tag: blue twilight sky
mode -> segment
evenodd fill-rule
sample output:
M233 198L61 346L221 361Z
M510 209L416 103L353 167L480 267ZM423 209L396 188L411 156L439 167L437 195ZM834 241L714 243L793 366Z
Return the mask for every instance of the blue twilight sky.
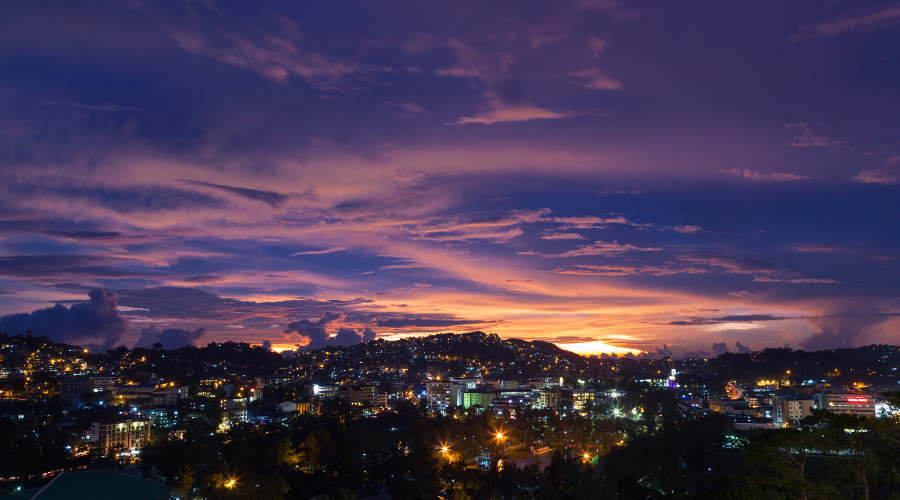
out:
M813 349L897 341L900 330L900 3L824 0L734 3L593 0L407 2L127 1L7 2L0 6L0 171L0 331L31 331L98 349L163 341L167 347L229 339L305 348L414 334L481 329L503 336L553 341L578 352L717 353L783 345Z

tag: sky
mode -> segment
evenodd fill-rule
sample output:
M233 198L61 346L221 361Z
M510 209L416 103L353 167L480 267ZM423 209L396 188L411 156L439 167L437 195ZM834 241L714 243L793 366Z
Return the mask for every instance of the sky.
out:
M541 339L583 354L712 355L786 345L813 350L900 341L900 3L828 0L734 2L587 0L292 2L288 1L88 1L4 2L0 7L0 228L0 331L39 334L96 350L161 342L167 348L234 340L302 350L379 338L480 330L508 338Z

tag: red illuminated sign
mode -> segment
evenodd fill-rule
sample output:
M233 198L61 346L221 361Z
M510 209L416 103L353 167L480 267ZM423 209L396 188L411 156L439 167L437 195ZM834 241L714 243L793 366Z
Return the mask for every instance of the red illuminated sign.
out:
M852 397L847 399L848 402L855 403L867 403L869 399L865 398Z

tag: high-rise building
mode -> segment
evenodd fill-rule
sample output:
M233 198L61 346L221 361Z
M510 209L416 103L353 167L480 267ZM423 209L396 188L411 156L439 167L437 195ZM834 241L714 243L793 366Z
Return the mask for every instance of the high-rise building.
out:
M140 449L149 438L150 434L151 423L150 419L123 417L116 417L92 423L90 434L90 441L97 443L101 451L105 453L118 450L129 453Z
M449 407L461 406L464 402L463 396L465 393L467 385L449 381L431 381L426 384L426 396L428 403L440 411L444 411Z

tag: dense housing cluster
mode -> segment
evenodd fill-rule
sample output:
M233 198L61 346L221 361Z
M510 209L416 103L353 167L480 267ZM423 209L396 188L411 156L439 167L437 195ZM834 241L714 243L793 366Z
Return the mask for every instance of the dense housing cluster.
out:
M0 487L5 491L42 484L64 470L126 470L169 485L178 498L250 498L264 490L269 498L309 498L314 493L340 497L388 494L401 499L413 496L531 498L553 491L599 491L610 498L654 498L674 495L735 494L752 490L776 475L752 461L766 454L812 453L818 457L809 470L817 474L841 465L854 444L833 437L798 448L765 441L801 429L826 432L838 425L843 436L896 436L896 424L899 348L883 345L811 353L783 347L703 359L580 356L545 342L516 340L474 332L336 346L305 352L276 352L244 343L226 342L173 350L121 347L100 354L30 335L0 336L0 389L3 435L0 445ZM874 495L891 483L888 475L867 477ZM849 482L833 478L821 482L839 493ZM647 447L669 447L635 464ZM760 491L791 490L789 485L767 485ZM896 456L896 447L886 446L885 456Z

